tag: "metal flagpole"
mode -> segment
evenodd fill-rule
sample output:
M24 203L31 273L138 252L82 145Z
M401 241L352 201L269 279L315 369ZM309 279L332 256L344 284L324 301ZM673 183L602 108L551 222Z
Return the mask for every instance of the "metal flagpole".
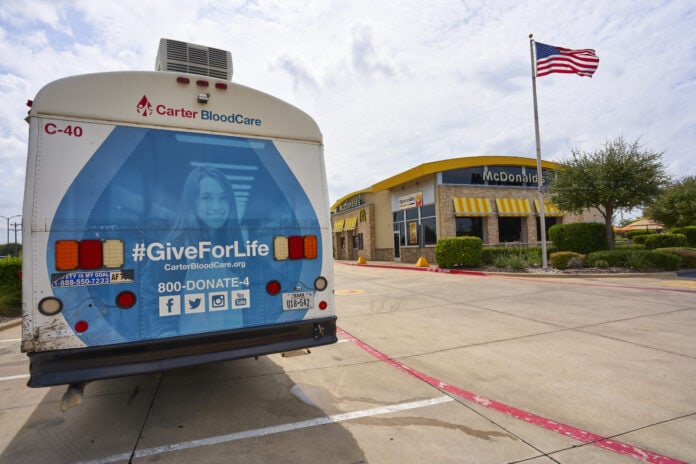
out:
M539 208L541 235L542 257L542 266L544 270L548 270L548 261L547 252L545 210L541 156L540 139L538 111L537 102L536 79L534 44L533 34L529 34L530 44L531 68L533 96L534 117L536 144L537 172L537 178L539 202Z

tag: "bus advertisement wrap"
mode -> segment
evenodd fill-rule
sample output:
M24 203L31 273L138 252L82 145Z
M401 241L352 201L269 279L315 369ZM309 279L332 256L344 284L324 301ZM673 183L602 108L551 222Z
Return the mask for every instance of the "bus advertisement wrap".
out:
M114 304L116 293L123 290L123 285L54 285L54 295L72 310L64 313L69 326L83 320L90 327L79 338L86 345L109 344L301 320L310 307L286 312L278 299L266 293L265 284L269 278L287 277L295 286L285 291L313 290L313 278L321 273L321 260L274 261L270 249L275 236L320 235L318 218L312 208L297 208L311 203L272 141L225 136L201 135L171 131L117 126L100 145L65 193L57 209L48 239L47 268L55 268L55 250L51 247L60 240L116 239L124 241L126 251L123 269L131 272L140 310L94 311ZM73 142L91 146L90 124L82 123L84 135Z

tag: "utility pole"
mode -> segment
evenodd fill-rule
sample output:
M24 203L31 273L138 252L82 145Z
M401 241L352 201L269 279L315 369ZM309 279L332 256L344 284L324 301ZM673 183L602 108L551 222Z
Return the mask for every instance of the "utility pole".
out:
M17 233L17 226L22 224L20 223L15 222L14 224L13 222L14 230L14 256L16 257L18 256L18 252Z
M21 217L21 215L15 215L13 216L8 217L2 216L0 216L0 218L5 219L7 223L7 239L6 243L9 244L10 242L10 220L14 218Z

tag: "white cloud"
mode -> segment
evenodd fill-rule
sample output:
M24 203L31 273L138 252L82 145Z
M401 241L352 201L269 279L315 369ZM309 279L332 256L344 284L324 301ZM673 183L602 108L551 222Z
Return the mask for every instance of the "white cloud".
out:
M5 109L0 115L0 146L3 165L0 182L13 188L0 197L0 215L14 215L21 209L21 186L26 153L25 102L49 81L71 74L123 69L152 70L161 36L231 50L234 63L234 80L287 100L315 117L324 133L331 200L421 163L454 157L490 154L535 157L528 33L541 42L572 48L595 48L602 61L593 79L562 75L546 76L538 80L542 155L546 159L559 159L575 148L593 151L619 135L665 153L664 162L674 175L696 174L692 151L696 138L696 18L687 1L664 1L644 6L628 0L582 2L572 7L556 1L448 1L422 2L414 0L374 2L358 0L288 2L271 0L221 2L132 0L100 1L85 0L69 2L30 1L18 2L0 1L0 92Z

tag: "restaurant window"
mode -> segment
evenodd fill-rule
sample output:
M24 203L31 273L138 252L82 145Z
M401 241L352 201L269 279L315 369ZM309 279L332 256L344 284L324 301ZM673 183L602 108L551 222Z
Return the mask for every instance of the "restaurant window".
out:
M465 236L472 236L481 238L483 240L483 217L455 217L456 229L456 237Z
M482 185L485 183L483 177L484 167L480 165L480 167L464 168L455 169L442 172L442 180L443 184L472 185Z
M437 245L436 220L435 204L432 204L421 206L421 221L424 245Z
M522 234L522 218L518 217L498 217L499 237L499 243L512 242L520 242Z
M434 203L420 207L407 209L399 211L393 213L394 223L393 231L399 232L400 242L400 246L413 246L436 245L437 241L436 226L435 207Z
M359 233L352 236L352 245L353 249L363 250L363 233Z

